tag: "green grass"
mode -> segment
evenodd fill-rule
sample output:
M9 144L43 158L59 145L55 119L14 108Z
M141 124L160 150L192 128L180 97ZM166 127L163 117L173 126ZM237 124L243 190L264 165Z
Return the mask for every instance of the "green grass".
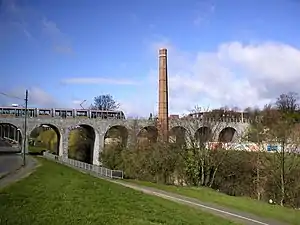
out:
M28 149L28 151L31 153L39 153L44 150L46 150L46 148L45 147L35 146L30 146L29 144Z
M81 173L62 165L42 159L38 159L42 164L37 170L27 178L20 181L0 190L0 224L23 225L50 225L87 224L124 225L128 224L132 225L155 224L198 224L209 224L228 225L233 223L223 219L201 211L197 209L152 196L147 195L140 192Z
M141 181L131 180L127 180L130 182L167 191L198 199L199 200L204 202L215 203L219 205L238 210L251 213L258 216L267 218L271 218L279 221L286 222L290 224L299 224L300 218L300 211L275 205L270 205L270 204L245 197L236 197L227 195L216 191L212 189L201 187L185 187L166 185L159 184Z

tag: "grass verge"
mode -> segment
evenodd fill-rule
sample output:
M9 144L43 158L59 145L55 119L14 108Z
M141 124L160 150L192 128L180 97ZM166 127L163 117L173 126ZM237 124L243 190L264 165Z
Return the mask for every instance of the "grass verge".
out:
M40 153L45 150L46 150L46 148L38 146L30 146L29 144L28 149L29 153Z
M155 224L209 224L228 225L234 223L190 207L152 196L147 195L119 185L84 174L62 165L43 159L39 159L41 166L32 174L27 178L0 190L0 224L15 225L23 224L38 225L49 224L53 225L82 224L100 224L113 225L120 224L124 225L128 224L132 225Z
M129 182L144 186L151 187L170 192L193 198L197 199L204 202L210 203L214 203L218 205L223 206L245 212L251 213L258 216L265 218L269 218L284 222L288 222L290 224L299 224L300 218L300 211L275 205L271 205L267 203L259 201L246 197L237 197L231 196L221 193L209 188L199 187L183 187L179 186L165 185L142 181L132 180L126 180Z

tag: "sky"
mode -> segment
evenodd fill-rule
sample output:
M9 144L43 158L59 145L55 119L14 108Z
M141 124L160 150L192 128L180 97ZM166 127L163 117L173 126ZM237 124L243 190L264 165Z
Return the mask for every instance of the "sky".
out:
M300 0L197 0L125 0L51 0L0 0L0 92L8 95L0 95L0 104L8 106L12 104L24 104L19 98L24 99L25 89L29 89L29 106L38 107L81 108L80 103L85 100L84 107L89 107L96 95L109 94L113 96L127 116L136 116L147 117L151 113L157 114L158 100L158 49L164 47L168 49L169 108L170 114L183 114L198 106L203 108L236 107L242 110L248 107L260 107L275 100L282 93L300 90Z

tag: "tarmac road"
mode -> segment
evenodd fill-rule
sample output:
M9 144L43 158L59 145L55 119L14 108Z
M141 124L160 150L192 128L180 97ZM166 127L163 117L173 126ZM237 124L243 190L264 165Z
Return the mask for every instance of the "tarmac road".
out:
M19 153L22 151L18 148L14 147L12 147L12 144L5 140L6 139L0 138L0 155L10 153Z
M18 154L19 150L15 148L11 147L11 145L1 139L0 140L0 178L6 175L11 172L13 172L22 166L22 162L23 163L21 154Z
M21 154L1 154L0 157L0 180L1 178L1 177L6 175L11 172L13 172L21 167L23 162Z

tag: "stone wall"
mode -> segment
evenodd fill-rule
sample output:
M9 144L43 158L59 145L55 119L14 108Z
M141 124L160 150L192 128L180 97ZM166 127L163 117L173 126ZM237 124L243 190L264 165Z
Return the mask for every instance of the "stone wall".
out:
M28 118L27 129L26 136L27 134L27 142L32 130L41 125L47 125L54 129L58 135L59 145L59 155L61 156L68 157L68 140L69 132L79 126L87 126L93 128L95 134L95 138L93 154L93 164L99 165L99 154L104 147L104 140L108 130L112 127L117 126L125 127L128 132L127 143L130 143L141 130L146 127L155 127L156 122L152 120L120 120L110 119L104 120L83 118L85 119L77 118L66 119L56 118ZM236 131L235 136L235 140L242 136L243 132L248 128L248 123L232 122L204 122L194 119L174 119L169 122L170 131L176 127L183 127L188 133L193 134L201 127L205 126L213 130L215 135L214 139L217 139L220 132L227 127L231 127ZM24 118L0 118L0 124L10 124L20 129L22 137L24 137L25 130L24 123Z

